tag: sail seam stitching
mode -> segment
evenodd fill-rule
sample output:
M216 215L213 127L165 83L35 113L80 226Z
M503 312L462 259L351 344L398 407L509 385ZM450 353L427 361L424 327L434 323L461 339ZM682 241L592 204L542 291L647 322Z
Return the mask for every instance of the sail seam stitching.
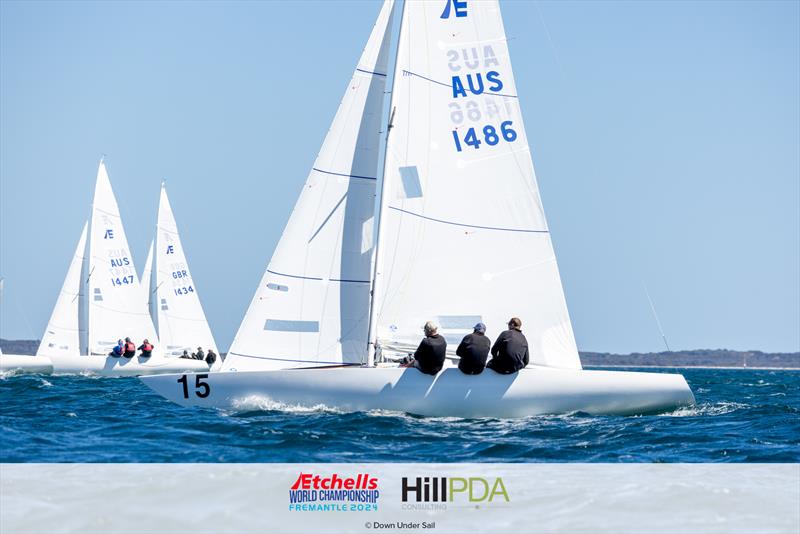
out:
M300 279L320 281L324 281L325 279L318 277L312 277L282 273L274 271L267 269L267 272L280 276ZM334 282L355 283L370 283L369 280L343 279L331 278L327 280Z
M550 230L535 230L484 226L467 224L443 220L430 217L392 206L388 206L390 209L428 220L445 224L472 228L501 231L528 233L542 233L547 234Z
M373 177L364 176L347 174L338 173L324 170L314 167L313 166L312 170L322 173L331 175L344 177L364 179L371 180L377 180L377 178Z
M387 75L388 74L378 72L370 71L364 69L358 68L356 68L356 71L369 74L381 76L386 77Z

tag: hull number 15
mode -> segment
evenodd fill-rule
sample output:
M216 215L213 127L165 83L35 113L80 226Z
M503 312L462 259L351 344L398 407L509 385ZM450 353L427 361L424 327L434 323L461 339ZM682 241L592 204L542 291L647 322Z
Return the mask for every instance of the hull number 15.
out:
M202 398L208 397L210 393L210 385L202 380L208 378L208 374L195 374L195 379L194 392L197 397ZM187 375L183 375L176 381L183 386L182 387L183 399L189 399L189 388Z

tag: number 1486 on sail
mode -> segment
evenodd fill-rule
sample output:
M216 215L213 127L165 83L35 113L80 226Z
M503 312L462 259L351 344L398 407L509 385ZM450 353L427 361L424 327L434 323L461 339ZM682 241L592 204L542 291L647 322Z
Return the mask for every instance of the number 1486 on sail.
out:
M481 144L485 142L488 146L496 146L502 139L509 143L515 141L518 137L516 131L511 128L512 121L503 121L500 126L500 132L492 125L486 125L480 131L482 136L477 133L474 127L469 128L463 138L463 144L479 150ZM463 151L462 141L458 130L452 130L452 134L457 152Z

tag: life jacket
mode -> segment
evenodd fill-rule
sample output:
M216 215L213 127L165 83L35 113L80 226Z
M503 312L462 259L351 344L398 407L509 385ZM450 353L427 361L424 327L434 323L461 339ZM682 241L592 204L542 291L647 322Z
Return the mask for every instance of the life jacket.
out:
M143 346L143 351L146 352L151 352L153 348L153 346L149 343L144 343Z
M135 352L136 350L135 344L131 342L126 342L125 345L125 352Z

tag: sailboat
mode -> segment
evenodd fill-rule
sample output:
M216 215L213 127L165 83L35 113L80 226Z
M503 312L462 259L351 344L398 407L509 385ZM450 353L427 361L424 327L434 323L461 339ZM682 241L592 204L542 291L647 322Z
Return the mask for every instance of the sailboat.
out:
M321 405L348 411L387 410L434 416L506 418L555 413L634 414L664 411L695 403L684 377L674 374L583 370L581 365L531 159L498 1L438 0L403 2L389 109L384 114L383 103L394 2L386 0L309 177L219 373L208 375L167 375L141 378L153 390L178 404L224 408L236 407L254 397L281 404L311 407ZM521 317L531 353L531 365L509 376L489 371L468 377L451 364L432 377L412 368L400 368L391 361L413 351L423 336L422 325L432 319L439 322L451 357L460 339L478 322L486 323L488 334L495 338L511 316ZM380 125L388 114L383 172L379 174ZM379 184L378 203L372 199Z
M27 373L48 374L52 372L53 366L49 358L43 356L25 355L4 353L0 349L0 372L7 373L13 373L20 372ZM0 277L0 298L4 289L4 279Z
M169 372L208 371L208 366L203 362L166 357L160 346L144 300L144 294L141 288L104 161L100 161L90 219L84 226L59 295L37 352L37 357L50 358L55 373L92 373L109 376L125 376ZM139 343L148 338L156 347L151 357L116 358L108 355L119 339L127 337Z
M150 314L156 328L162 349L168 357L180 357L184 351L190 354L201 346L206 353L210 349L219 354L218 350L200 301L196 284L191 275L172 209L166 191L166 185L162 183L160 197L155 241L151 244L141 285L148 290L146 299ZM216 371L221 367L223 361L219 357L209 370Z

